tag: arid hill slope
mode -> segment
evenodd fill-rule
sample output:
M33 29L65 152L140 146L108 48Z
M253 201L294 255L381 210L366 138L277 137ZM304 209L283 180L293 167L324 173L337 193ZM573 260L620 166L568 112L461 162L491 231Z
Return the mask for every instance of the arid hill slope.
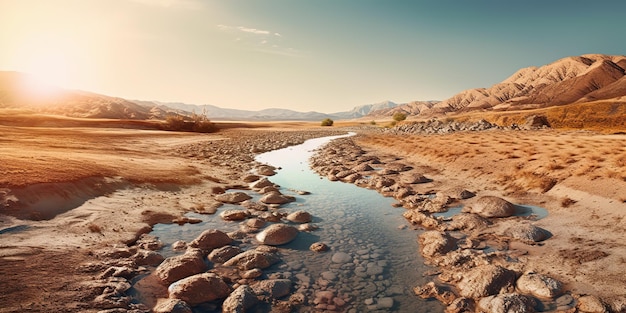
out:
M488 88L478 88L463 91L446 100L434 104L430 107L421 105L419 110L415 111L416 102L409 103L395 108L411 115L424 115L455 112L464 112L484 109L493 110L513 110L532 109L609 99L623 100L626 95L626 56L615 56L596 54L584 55L564 58L540 67L530 67L521 69L503 81ZM374 116L388 116L394 112L373 112Z

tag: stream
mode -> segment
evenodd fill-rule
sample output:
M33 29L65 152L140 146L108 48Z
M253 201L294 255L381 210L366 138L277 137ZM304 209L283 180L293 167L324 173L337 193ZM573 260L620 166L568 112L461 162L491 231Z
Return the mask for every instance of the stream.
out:
M300 307L299 312L317 312L325 310L335 310L341 312L443 312L443 307L439 302L422 299L414 295L412 288L426 283L430 280L423 274L431 268L424 265L417 244L417 231L407 228L408 224L402 216L404 209L392 207L393 199L384 197L375 191L340 182L333 182L313 172L309 166L309 160L316 150L333 139L349 136L345 135L311 139L302 144L257 155L256 161L280 168L274 176L268 177L272 182L281 186L280 190L283 194L297 197L297 201L281 206L280 211L291 212L303 210L313 215L313 223L320 228L311 232L300 232L295 240L279 247L283 261L263 271L270 278L290 278L294 283L293 293L299 293L306 296L308 304ZM239 222L223 222L218 215L202 215L191 213L187 216L203 219L201 223L192 225L156 224L151 234L159 237L166 245L162 252L165 257L175 254L171 247L172 242L179 240L190 241L206 229L215 228L226 232L239 229ZM313 252L308 249L313 242L323 242L331 248L325 252ZM337 299L333 304L316 303L321 293ZM261 197L254 192L247 191L256 201ZM245 249L255 247L249 243L242 243L241 247ZM296 190L311 192L307 195L299 195ZM219 210L228 209L237 205L226 205Z

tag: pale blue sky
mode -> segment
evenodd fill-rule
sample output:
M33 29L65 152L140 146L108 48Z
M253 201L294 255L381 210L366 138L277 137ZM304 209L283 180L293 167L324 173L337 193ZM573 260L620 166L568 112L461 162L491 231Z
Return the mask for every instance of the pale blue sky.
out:
M222 0L0 0L0 70L14 70L33 73L41 79L69 88L85 90L132 99L182 102L254 110L273 107L305 111L334 112L348 110L355 106L382 101L443 100L465 89L488 86L503 80L522 67L544 65L563 57L589 53L626 54L626 42L623 31L626 27L626 1L578 1L574 0L514 1L476 0L472 1L334 0Z

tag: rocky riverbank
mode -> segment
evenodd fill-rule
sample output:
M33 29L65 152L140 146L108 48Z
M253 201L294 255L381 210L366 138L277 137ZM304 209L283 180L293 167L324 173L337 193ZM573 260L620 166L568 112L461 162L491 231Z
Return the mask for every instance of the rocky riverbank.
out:
M548 311L571 312L624 312L626 308L626 297L614 295L579 294L567 289L568 282L562 282L535 269L536 264L523 257L532 246L550 246L551 231L536 225L537 216L523 214L524 208L513 204L489 190L468 190L461 184L449 184L435 180L427 174L437 172L427 166L414 164L400 156L379 151L367 151L358 145L352 137L334 141L321 150L312 160L311 164L316 171L331 180L339 180L375 190L386 196L397 198L398 204L406 209L404 217L418 229L422 230L418 237L421 253L429 264L436 266L439 270L433 274L432 282L414 288L415 294L425 298L435 298L447 306L446 312L538 312ZM462 212L449 217L435 214L463 206Z

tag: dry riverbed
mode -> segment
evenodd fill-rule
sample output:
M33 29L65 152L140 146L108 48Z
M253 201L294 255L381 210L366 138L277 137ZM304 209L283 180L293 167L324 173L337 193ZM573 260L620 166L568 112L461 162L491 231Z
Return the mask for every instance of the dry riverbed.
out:
M551 305L565 311L601 312L601 308L620 313L626 306L626 279L622 273L626 258L624 234L626 207L626 136L579 132L547 131L497 131L465 132L443 135L388 135L375 131L350 139L340 139L321 151L314 162L315 168L329 178L349 181L394 197L406 208L405 217L418 229L430 229L419 236L423 256L440 270L432 275L434 284L416 288L417 294L436 297L456 312L503 303L515 303L530 310ZM227 129L214 134L196 134L110 128L0 127L0 201L0 278L0 312L145 312L168 295L162 284L151 284L150 279L168 280L173 271L154 270L163 260L157 252L159 241L143 235L156 223L192 223L197 222L183 216L184 212L220 213L225 189L249 187L251 170L267 171L253 162L255 154L301 143L306 139L337 134L331 129ZM477 199L490 196L504 199L512 203L536 205L548 209L548 217L537 220L527 217L486 217L470 213L472 223L432 217L432 212L463 204L478 210ZM236 288L243 298L251 292L267 300L274 310L288 311L302 299L291 294L289 301L274 301L272 296L238 287L257 284L256 276L241 269L196 277L206 283L227 282L223 292ZM257 204L249 206L246 224L252 229L264 221L279 221L287 216L273 215ZM141 286L148 296L144 303L133 303L126 293L134 277L152 272ZM471 277L491 276L505 282L492 293L521 294L505 298L489 297L476 286L486 282ZM537 287L525 291L524 279L536 279L560 282L551 295L535 294ZM195 263L197 253L212 250L206 238L196 238L186 258ZM246 252L275 261L279 250L265 245ZM347 299L321 297L313 300L339 312ZM534 232L511 233L510 228L516 225L536 227ZM288 282L277 280L256 287L267 290ZM246 234L228 233L232 238ZM532 302L540 297L544 304Z

